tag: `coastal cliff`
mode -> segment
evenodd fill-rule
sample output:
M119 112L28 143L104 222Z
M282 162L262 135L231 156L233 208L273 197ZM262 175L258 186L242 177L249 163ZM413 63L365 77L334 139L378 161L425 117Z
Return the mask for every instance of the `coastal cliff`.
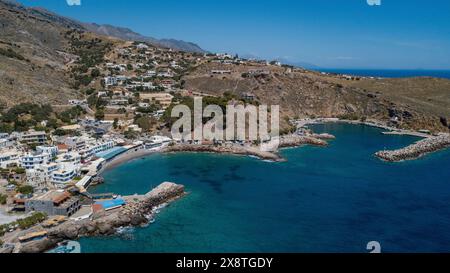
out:
M411 160L419 158L427 154L450 147L450 134L441 134L441 135L424 139L404 148L396 150L388 151L381 151L374 154L381 159L390 162L397 162L407 160Z
M54 247L59 243L65 240L75 240L81 237L92 236L100 236L111 235L115 233L117 228L129 226L139 226L147 224L152 215L152 211L154 208L179 198L185 195L185 190L184 186L168 182L164 182L156 188L143 196L132 196L127 198L128 203L124 207L117 209L112 212L101 212L93 215L92 219L88 219L80 221L69 221L57 227L47 230L48 235L44 239L23 244L14 252L27 253L38 253L43 252Z

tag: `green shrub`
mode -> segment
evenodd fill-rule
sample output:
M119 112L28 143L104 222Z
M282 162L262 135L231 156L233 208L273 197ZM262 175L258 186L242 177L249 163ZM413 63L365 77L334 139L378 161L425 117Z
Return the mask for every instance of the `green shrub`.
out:
M33 187L28 185L26 185L18 187L17 191L22 194L32 194L34 192L34 188Z
M20 219L16 221L19 226L22 230L27 229L33 226L46 220L47 216L45 213L37 212L38 213L34 213L32 216L22 219Z
M20 60L26 60L23 56L11 49L10 48L6 49L0 48L0 55L7 56L5 57L12 58Z
M0 203L1 205L5 205L7 202L7 196L2 194L0 194Z

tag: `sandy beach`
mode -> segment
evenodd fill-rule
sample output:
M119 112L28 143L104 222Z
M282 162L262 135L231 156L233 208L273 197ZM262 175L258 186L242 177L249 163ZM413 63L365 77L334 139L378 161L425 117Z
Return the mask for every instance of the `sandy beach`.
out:
M112 160L106 163L104 167L99 171L99 174L107 170L118 166L129 161L145 157L152 154L158 153L161 151L159 150L150 150L141 148L136 151L136 149L131 149L123 154L119 155Z

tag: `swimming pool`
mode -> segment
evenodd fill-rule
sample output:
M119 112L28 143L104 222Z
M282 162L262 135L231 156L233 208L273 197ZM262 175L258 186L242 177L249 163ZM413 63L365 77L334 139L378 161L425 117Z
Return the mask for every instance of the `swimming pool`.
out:
M122 206L126 204L125 200L124 200L120 198L116 199L107 200L99 201L98 201L94 204L97 204L102 205L105 210L110 210L108 209L116 208Z

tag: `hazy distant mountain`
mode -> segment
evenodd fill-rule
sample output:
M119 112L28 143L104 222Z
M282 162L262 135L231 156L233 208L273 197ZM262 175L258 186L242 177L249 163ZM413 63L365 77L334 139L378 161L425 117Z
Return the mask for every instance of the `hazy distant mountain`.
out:
M202 53L207 53L201 47L194 43L173 39L161 39L161 40L151 37L141 35L128 28L120 27L109 25L101 25L94 23L83 23L76 20L59 15L42 8L27 8L16 1L12 0L1 0L2 2L11 6L30 13L34 15L43 17L52 22L58 23L67 27L77 28L78 29L83 28L95 33L125 40L147 42L156 46L167 47L183 51Z
M103 35L114 37L125 40L147 42L157 46L162 46L189 52L205 53L206 51L201 48L196 44L180 40L172 39L162 39L160 40L155 38L142 35L128 28L112 26L113 25L101 25L93 23L83 23L84 28L90 31L98 34Z

